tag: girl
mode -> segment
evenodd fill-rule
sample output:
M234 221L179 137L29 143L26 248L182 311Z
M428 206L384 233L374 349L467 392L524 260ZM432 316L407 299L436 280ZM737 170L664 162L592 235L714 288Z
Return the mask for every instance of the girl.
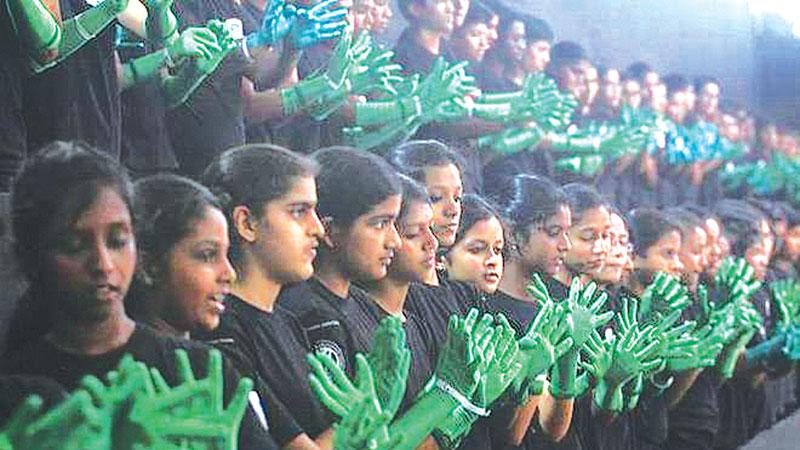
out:
M275 303L283 286L290 283L298 283L311 277L316 249L325 232L315 212L317 200L315 179L318 167L313 161L282 148L269 145L253 145L231 149L220 155L205 172L204 181L224 202L224 212L230 223L230 258L239 275L230 288L231 293L224 299L225 311L216 330L201 335L228 355L242 372L262 380L275 395L283 410L288 410L290 417L281 417L282 422L291 424L274 430L278 443L285 448L316 448L315 443L328 448L332 445L332 419L305 382L308 376L305 342L297 338L292 317Z
M131 207L131 185L122 167L108 156L81 144L55 142L27 160L15 183L13 203L13 229L16 254L31 285L27 305L35 316L18 315L18 325L36 324L26 341L12 347L4 358L3 370L7 373L49 376L69 390L75 389L85 375L102 377L115 368L125 354L161 371L168 383L175 385L181 379L174 353L176 349L186 349L194 370L204 374L209 350L204 346L183 340L162 336L149 327L135 323L125 312L124 301L136 267L137 251ZM275 448L264 428L259 424L252 409L248 409L240 431L239 440L242 447ZM225 375L228 399L239 376L228 370Z
M350 370L355 356L353 337L354 328L349 326L348 311L355 306L354 298L364 294L359 288L350 288L354 281L366 282L380 280L387 275L388 269L401 242L395 224L401 205L401 189L397 175L388 164L377 156L345 147L333 147L315 152L313 157L321 169L317 178L317 192L319 199L317 207L325 232L314 265L314 278L281 291L281 303L298 321L302 330L300 334L308 351L323 352L330 356L341 366Z
M611 225L610 216L610 209L600 195L591 186L575 183L564 185L563 189L567 197L573 217L572 224L567 232L572 245L566 253L564 259L564 268L556 273L555 277L565 285L569 285L573 277L579 276L583 282L593 279L602 269L608 255L610 244L608 231Z
M505 243L503 224L498 212L487 202L479 196L472 194L468 194L464 197L462 222L454 244L445 255L445 266L450 280L471 283L482 292L492 294L498 289L503 272L503 250Z
M606 261L601 271L596 277L597 281L605 286L612 287L618 286L626 284L633 267L632 256L630 247L628 226L621 214L615 208L610 214L611 226L609 229L609 234L610 250Z

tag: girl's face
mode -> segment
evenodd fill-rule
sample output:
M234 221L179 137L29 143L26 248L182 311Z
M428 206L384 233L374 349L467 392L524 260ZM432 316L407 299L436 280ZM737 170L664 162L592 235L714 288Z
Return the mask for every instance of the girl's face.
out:
M350 280L372 281L379 280L385 277L397 251L401 247L402 243L395 225L401 206L401 195L395 195L389 197L359 217L348 228L340 229L334 224L330 237L339 263L339 267Z
M679 258L683 267L683 273L690 276L698 275L704 271L707 265L706 252L708 242L707 235L704 229L699 227L694 227L692 231L685 236L685 239L682 239Z
M371 27L371 31L375 33L380 33L385 32L393 15L391 5L389 0L374 0L368 15L368 20Z
M610 212L604 205L586 210L579 221L574 222L568 231L569 239L572 244L570 249L566 254L565 263L568 270L574 274L585 274L593 276L602 269L609 252L610 244L608 231L611 226Z
M680 234L676 229L665 234L646 250L644 256L636 255L634 263L635 268L646 273L653 274L660 271L671 275L678 276L682 273L683 267L679 256L682 244Z
M60 296L55 305L61 312L78 321L101 321L109 317L115 309L121 309L135 270L137 255L130 210L121 196L112 188L105 187L100 189L95 200L59 238L55 246L45 257L45 274L48 286Z
M502 252L504 244L503 226L497 218L493 217L476 222L450 250L446 258L448 274L452 280L472 283L482 291L488 293L493 293L497 290L503 271L503 263Z
M175 244L167 256L164 281L157 286L158 291L157 295L161 300L163 318L179 331L211 331L218 326L220 316L224 310L223 300L230 290L230 285L235 277L235 272L227 257L229 246L228 227L224 214L216 208L207 207L204 217L196 223L192 232Z
M629 233L622 218L617 213L611 213L611 226L609 230L610 251L601 271L596 278L601 281L613 284L619 283L622 279L624 271L630 263L629 238Z
M526 71L533 73L545 71L551 60L551 44L545 40L538 40L540 41L528 42L526 48L525 62L526 64Z
M433 219L433 212L431 206L425 201L413 203L409 206L405 216L400 219L398 229L402 243L390 267L390 277L412 282L421 282L435 278L436 251L439 246L431 230L431 226Z
M788 229L785 240L786 251L789 257L793 261L797 261L800 257L800 225L794 226Z
M432 229L441 247L449 247L454 244L461 217L461 205L463 189L460 171L454 164L448 164L442 166L430 167L425 172L425 184L429 194L434 216Z
M477 62L481 62L489 46L489 29L487 24L479 22L471 22L463 27L459 32L457 37L453 39L452 43L458 50L462 57L470 61Z
M541 225L537 225L531 232L528 239L520 249L520 257L523 263L531 272L538 271L552 276L562 270L567 252L571 249L572 244L567 231L572 225L571 211L567 205L561 205L552 216L548 217Z
M302 176L296 178L290 189L281 197L269 202L263 206L261 218L257 221L258 237L253 240L253 251L262 271L271 279L280 284L285 284L306 280L314 274L313 262L316 256L319 241L324 235L324 229L316 213L317 197L314 177Z
M454 27L458 28L463 25L470 7L471 0L453 0L454 8Z
M525 54L527 45L525 24L520 21L514 21L510 26L502 43L504 47L506 55L511 61L519 63L523 61Z

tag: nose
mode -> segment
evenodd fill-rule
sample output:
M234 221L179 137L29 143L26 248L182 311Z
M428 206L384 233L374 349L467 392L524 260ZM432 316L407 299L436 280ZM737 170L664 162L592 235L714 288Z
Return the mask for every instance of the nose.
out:
M491 252L485 261L485 267L492 269L499 267L502 262L502 255L494 252L492 249Z
M456 217L460 212L460 207L458 203L455 198L448 198L443 211L445 216L449 218Z
M397 230L396 226L393 225L388 227L388 238L386 242L386 249L395 249L399 248L402 244L401 238Z
M98 242L95 246L90 262L92 270L99 274L106 275L114 269L114 262L109 248L102 242Z
M438 241L430 228L426 227L423 232L424 234L424 250L429 251L435 252L438 248Z
M684 270L684 266L680 260L677 257L673 259L672 270L676 273L680 273Z
M567 233L562 233L561 238L558 243L558 250L563 253L567 252L572 248L572 244L570 239Z
M325 233L325 229L316 211L312 211L310 218L309 231L308 235L320 238L324 237Z
M226 255L223 259L222 275L220 278L221 282L228 284L232 283L236 277L236 272L229 259Z

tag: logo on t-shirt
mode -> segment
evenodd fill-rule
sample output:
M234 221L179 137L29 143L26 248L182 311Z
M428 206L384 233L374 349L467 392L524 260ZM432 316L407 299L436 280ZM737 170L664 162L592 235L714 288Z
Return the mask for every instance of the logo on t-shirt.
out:
M325 339L317 341L313 344L313 350L315 353L325 355L331 358L337 365L343 369L345 369L345 359L343 351L339 344L333 341Z

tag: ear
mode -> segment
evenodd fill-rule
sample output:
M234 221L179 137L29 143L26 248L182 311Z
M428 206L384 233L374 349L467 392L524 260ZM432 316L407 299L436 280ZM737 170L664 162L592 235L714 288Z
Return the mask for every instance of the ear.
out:
M250 209L246 206L241 205L234 208L231 215L232 225L236 230L239 237L246 242L251 243L256 241L258 232L255 223L256 221Z
M325 233L321 240L327 248L331 250L335 250L337 246L336 242L341 234L339 227L338 227L333 224L333 218L329 216L321 217L320 215L319 219L323 226Z
M140 251L137 256L136 275L139 280L148 288L152 288L155 284L156 276L155 276L158 271L155 266L155 262L151 255L148 252Z

